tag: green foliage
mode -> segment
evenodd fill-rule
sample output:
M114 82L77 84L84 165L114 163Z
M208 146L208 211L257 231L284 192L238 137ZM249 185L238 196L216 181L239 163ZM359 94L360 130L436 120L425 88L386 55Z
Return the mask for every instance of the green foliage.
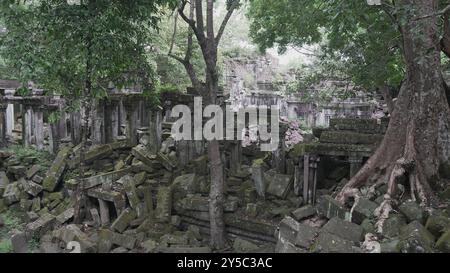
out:
M5 239L0 241L0 253L11 253L13 249L12 248L12 244L10 239Z
M300 46L319 44L321 49L318 59L323 65L329 68L339 69L338 74L348 76L356 84L370 90L386 83L392 85L397 86L403 76L404 66L401 56L401 38L395 21L379 6L369 6L366 1L314 0L252 0L248 14L251 19L251 37L263 50L277 45L280 51L284 51L289 46ZM320 70L316 73L324 72Z
M21 145L14 145L9 147L8 147L7 151L11 152L18 160L22 162L27 158L31 157L36 158L40 165L44 167L49 167L52 160L52 155L47 151L45 151L39 150L32 146L30 147L25 147Z
M22 82L34 81L50 93L62 94L70 98L68 105L83 97L84 90L90 90L89 96L93 98L104 97L111 83L118 88L126 86L140 86L144 92L152 92L156 81L154 67L148 59L148 50L152 43L152 30L156 28L163 13L162 6L168 4L174 6L176 0L138 0L134 1L116 0L85 0L79 5L70 5L64 0L45 0L28 2L23 4L10 0L1 2L0 10L7 32L1 39L0 52L12 74Z

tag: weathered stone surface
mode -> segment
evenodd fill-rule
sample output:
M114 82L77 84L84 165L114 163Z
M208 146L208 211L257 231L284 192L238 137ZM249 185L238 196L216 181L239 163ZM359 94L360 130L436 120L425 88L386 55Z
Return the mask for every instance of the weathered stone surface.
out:
M108 252L111 247L111 246L115 245L129 249L131 249L135 248L137 240L135 237L127 235L117 233L104 229L99 232L99 239L103 240L102 241L102 245L101 247L102 252ZM99 245L99 251L100 249L100 243ZM108 248L109 245L109 250Z
M249 253L254 252L259 248L258 245L255 244L249 241L238 238L236 238L233 244L233 248L235 252L240 253Z
M25 176L25 175L27 168L24 166L18 165L20 166L9 166L8 169L8 173L13 174L19 177Z
M176 164L175 164L164 154L160 152L158 152L156 156L156 159L166 170L171 171L176 167Z
M4 192L7 185L9 184L9 180L5 172L4 171L0 171L0 196L3 195Z
M383 139L383 135L379 134L363 134L358 132L338 131L331 130L327 130L322 132L320 139L320 142L326 143L345 144L365 144L363 145L378 143Z
M302 248L309 249L312 244L313 244L314 240L319 234L319 229L308 225L300 224L300 227L294 242L295 245Z
M125 209L112 224L111 228L121 233L129 226L130 222L136 218L136 212L133 211L129 209Z
M147 177L147 173L145 172L141 172L137 173L134 177L134 182L136 187L142 185L145 181Z
M158 247L158 252L163 253L210 253L212 252L210 248L208 247L187 247L179 246L176 246L172 247Z
M413 221L418 221L423 224L424 219L424 215L423 211L420 207L419 204L414 201L407 201L400 205L399 210L406 218L407 222L409 223Z
M43 186L46 191L53 192L61 179L62 176L66 168L67 162L67 160L72 150L71 147L63 147L65 148L61 148L56 157L52 165L47 172L43 182Z
M299 208L292 212L293 218L298 221L299 221L312 216L316 214L316 211L314 207L310 205L307 205L300 208Z
M112 248L113 244L112 240L112 236L113 232L107 229L100 229L98 232L98 242L97 247L98 253L109 253Z
M429 231L437 238L439 238L446 230L450 230L450 218L442 214L438 214L440 215L430 215L427 220L425 227L428 231Z
M100 159L105 158L109 156L113 153L113 150L111 146L109 145L98 145L100 146L95 146L90 149L85 155L85 161L88 163L93 162Z
M187 174L176 177L172 184L173 186L174 191L179 192L182 194L180 195L192 194L196 193L199 189L199 187L196 174L192 173L193 174Z
M24 186L24 190L29 194L34 197L35 197L40 193L43 191L43 187L40 185L31 181L24 181L23 186Z
M3 199L4 199L6 204L9 205L13 204L14 203L19 202L20 198L20 193L19 184L18 182L14 182L7 185L3 194Z
M361 224L360 226L363 228L365 234L366 233L372 233L374 234L376 230L374 225L371 220L367 219L365 219Z
M50 242L41 242L39 250L40 250L40 253L48 253L50 254L61 253L61 249L59 248L58 244Z
M438 240L436 243L436 248L445 253L450 253L450 230L447 230Z
M0 213L3 213L5 210L6 212L7 206L4 199L0 199Z
M333 217L321 230L338 236L343 239L357 243L360 242L363 238L363 228L360 226L356 224L346 221L343 220L337 217Z
M328 253L350 253L354 252L353 247L353 242L341 238L333 234L332 234L325 232L321 232L314 246L313 247L313 251L315 252Z
M70 208L60 214L56 217L56 221L60 224L64 224L65 223L69 220L74 216L74 208Z
M316 208L319 214L329 219L336 217L338 217L344 220L348 220L350 219L350 215L349 211L342 207L335 199L328 195L327 195L319 197L317 203Z
M1 215L0 218L0 228L2 228L5 224L4 220L3 219Z
M205 212L209 211L209 199L210 198L197 195L192 195L187 197L182 200L183 208L183 209L187 210L198 211L203 211ZM237 210L238 206L238 202L235 200L226 200L224 204L224 212L234 212Z
M155 159L155 156L150 154L149 152L144 145L137 145L137 146L133 148L131 152L133 156L143 163L151 167L153 167L153 163L152 160Z
M156 252L157 246L158 248L158 243L155 241L151 239L149 239L141 244L141 246L145 251L147 253L152 253Z
M197 158L192 161L192 162L194 169L194 173L200 176L207 175L208 173L207 166L208 162L208 158L206 155Z
M399 251L397 247L399 242L399 240L397 239L391 239L393 240L388 240L380 243L381 253L398 253Z
M281 253L285 254L292 253L290 254L297 253L308 253L306 250L296 247L292 244L288 242L284 242L280 240L278 240L276 245L275 248L275 253Z
M251 170L252 174L252 179L254 183L256 190L257 194L262 198L265 198L266 188L266 182L264 179L264 161L261 159L257 159L259 160L254 160L253 163Z
M26 226L26 230L27 238L31 238L35 236L41 236L51 229L53 227L55 220L55 216L52 215L48 213L44 213L42 216L35 221L27 224Z
M82 253L91 253L95 252L96 248L95 244L86 234L82 232L78 226L73 224L72 224L65 226L58 230L59 234L59 239L67 244L70 242L75 241L79 243L80 243Z
M26 177L27 179L31 179L36 173L40 171L40 166L38 165L33 165L31 168L26 171Z
M134 180L131 176L127 175L122 178L123 179L124 179L123 185L124 189L125 192L131 207L131 208L136 209L140 201L136 191L136 188Z
M434 244L435 239L433 235L428 231L418 221L414 221L409 224L401 229L400 237L400 241L398 245L400 252L405 253L427 253L432 252L432 248Z
M283 219L280 223L279 228L279 236L282 237L288 241L292 243L294 243L296 239L298 233L301 227L300 223L299 223L292 218L288 216Z
M356 205L353 210L353 212L351 216L352 222L356 223L357 224L361 224L365 219L373 217L374 212L378 206L376 203L369 200L365 198L361 198Z
M34 175L32 178L32 181L38 184L42 184L44 179L44 178L38 175Z
M392 214L394 215L390 215L388 219L384 222L382 233L385 237L389 238L393 238L398 236L400 233L401 228L406 225L406 223L405 218L398 214Z
M289 191L293 189L293 177L289 175L277 174L274 175L274 176L270 178L270 183L267 189L267 193L278 197L284 199L286 199L287 195L288 195Z
M130 168L125 168L120 170L106 173L95 176L90 177L85 179L85 189L89 189L105 183L111 183L131 172L132 172L133 168L129 167Z
M15 253L27 253L28 251L28 245L27 241L26 234L22 232L15 232L11 237L11 241L14 254Z
M163 222L170 222L170 219L172 211L172 188L170 187L164 187L164 186L159 188L157 195L156 217L159 220Z

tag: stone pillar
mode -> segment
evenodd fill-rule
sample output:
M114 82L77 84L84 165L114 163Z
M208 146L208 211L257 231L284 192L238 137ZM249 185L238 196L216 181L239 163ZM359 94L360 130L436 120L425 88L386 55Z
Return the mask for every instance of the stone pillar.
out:
M108 143L114 142L117 138L119 134L120 127L119 116L119 105L117 101L106 101L105 104L104 120L105 134L105 142Z
M9 104L7 107L6 112L6 135L12 138L15 125L14 110L14 106L13 104Z
M102 144L106 143L105 134L105 104L104 100L96 100L93 111L92 131L92 140L95 145Z
M303 165L304 165L303 189L303 196L305 203L311 204L315 203L316 194L317 176L317 171L318 163L321 159L317 156L311 155L304 155Z
M124 103L125 110L127 114L127 137L129 140L131 145L134 146L138 144L138 138L137 133L139 118L139 111L138 102L134 101L132 101Z
M74 112L70 113L70 121L71 127L70 125L71 133L71 139L73 144L76 145L80 143L81 143L81 133L82 129L81 118L81 113L79 112Z
M149 123L147 123L143 125L145 126L148 124L149 128L149 142L148 149L154 154L158 153L161 147L161 141L162 131L161 124L162 126L161 117L161 113L160 109L156 109L158 110L149 111Z
M35 144L40 151L44 148L44 131L43 110L43 106L37 106L33 108L33 134L34 136Z
M26 148L34 143L33 138L33 111L32 107L28 105L24 105L23 108L23 115L22 119L23 119L22 133L23 143Z
M299 160L299 164L295 166L294 167L294 192L297 196L301 196L302 195L303 183L304 179L303 175L304 171L303 158L300 158Z
M350 164L350 178L351 178L355 175L356 175L359 170L360 170L362 166L363 158L360 156L351 155L348 160Z
M7 105L5 104L0 104L0 148L5 147L7 146L7 142L6 133L7 132L6 127L7 120L6 119L6 113Z
M242 155L242 145L241 141L236 141L232 143L231 149L230 168L231 174L236 174L241 169Z

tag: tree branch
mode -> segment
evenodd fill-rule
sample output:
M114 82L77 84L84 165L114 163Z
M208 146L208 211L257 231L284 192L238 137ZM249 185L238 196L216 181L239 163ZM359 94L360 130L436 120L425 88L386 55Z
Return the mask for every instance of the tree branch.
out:
M216 39L215 37L216 43L217 44L219 44L225 30L226 26L228 23L234 11L239 5L240 1L239 0L235 0L231 5L223 21L222 22L220 27Z
M440 11L436 13L426 15L414 18L413 21L415 21L425 19L436 16L444 15L446 13L450 11L450 5L447 6L443 9Z

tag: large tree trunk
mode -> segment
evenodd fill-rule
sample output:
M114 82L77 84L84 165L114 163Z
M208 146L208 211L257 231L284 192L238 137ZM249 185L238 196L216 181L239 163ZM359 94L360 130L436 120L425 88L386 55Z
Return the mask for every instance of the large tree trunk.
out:
M411 199L419 199L424 206L435 200L432 187L438 177L438 170L440 163L449 159L450 153L450 111L442 81L438 29L436 17L429 17L419 20L412 19L437 12L437 0L402 0L397 3L402 9L415 9L414 14L407 15L407 23L401 26L404 43L404 56L407 67L406 79L400 91L387 132L379 148L363 167L344 187L336 198L343 203L353 196L357 203L360 193L358 189L362 186L372 186L372 190L379 185L387 183L388 189L385 200L376 212L379 217L378 227L380 232L384 221L388 216L390 211L395 204L397 183L406 179Z

